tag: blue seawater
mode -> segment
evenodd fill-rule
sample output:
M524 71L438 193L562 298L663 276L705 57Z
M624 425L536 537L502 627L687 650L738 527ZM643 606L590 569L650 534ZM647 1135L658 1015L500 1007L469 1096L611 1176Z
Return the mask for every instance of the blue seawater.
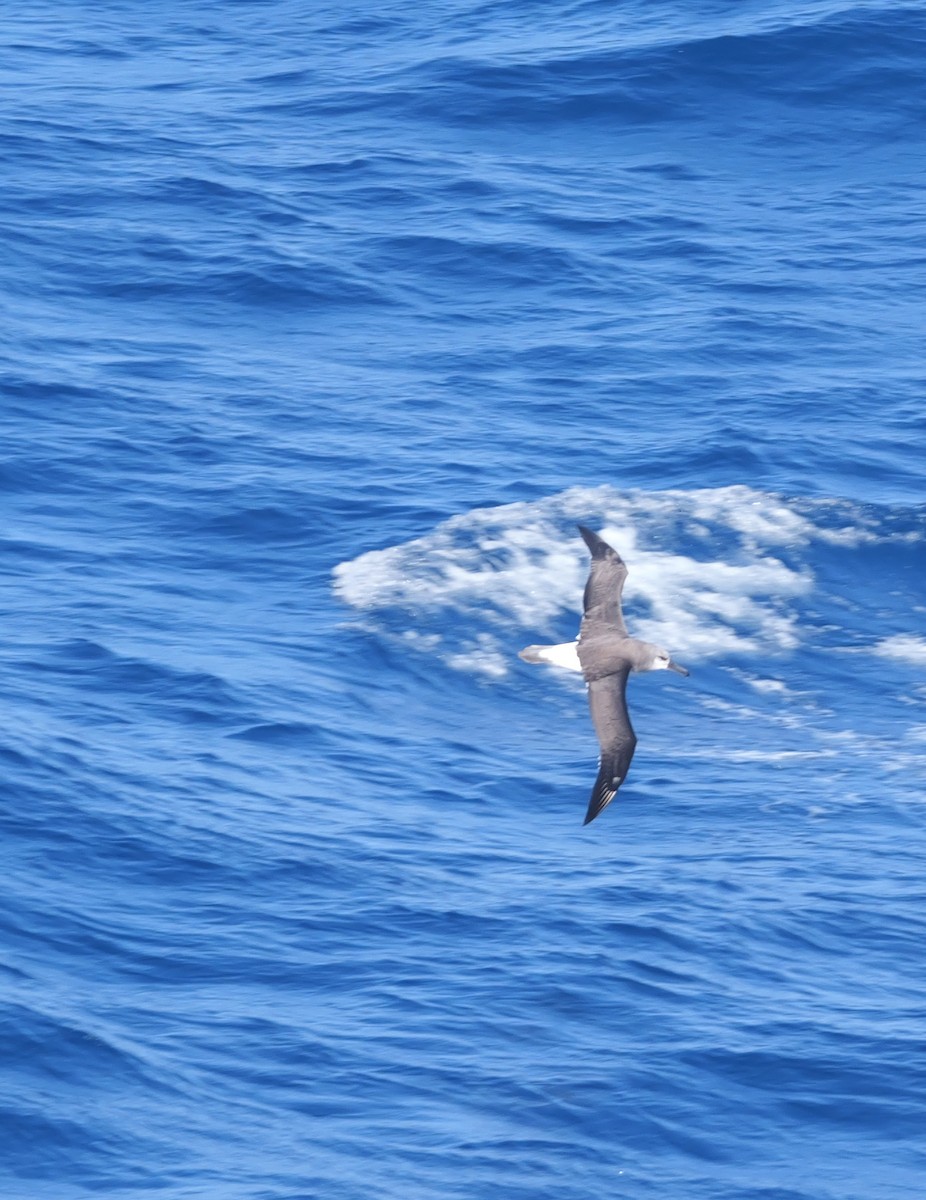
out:
M926 1192L926 1040L924 431L926 4L921 0L428 0L360 6L300 0L39 1L2 16L4 80L0 382L3 614L0 1193L11 1200L434 1200L920 1200ZM518 661L523 644L574 637L586 563L576 521L602 528L628 559L627 620L692 670L630 681L639 749L620 797L594 824L581 827L598 751L577 680Z

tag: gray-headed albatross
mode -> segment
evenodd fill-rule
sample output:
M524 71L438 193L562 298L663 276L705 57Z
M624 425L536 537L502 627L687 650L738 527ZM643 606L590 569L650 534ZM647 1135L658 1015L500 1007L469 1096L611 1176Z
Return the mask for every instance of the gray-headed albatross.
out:
M584 823L589 824L611 802L625 778L633 756L636 742L626 703L626 685L630 673L668 668L686 676L690 673L671 659L666 651L655 645L629 636L622 615L621 596L628 569L617 552L590 529L580 525L579 530L591 553L592 561L584 593L584 613L577 641L553 646L529 646L519 653L526 662L539 662L581 671L587 684L591 715L600 745L599 771L591 796Z

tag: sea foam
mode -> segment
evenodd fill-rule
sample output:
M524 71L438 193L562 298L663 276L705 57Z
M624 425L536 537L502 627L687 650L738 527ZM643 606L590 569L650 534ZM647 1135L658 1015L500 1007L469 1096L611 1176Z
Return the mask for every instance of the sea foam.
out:
M800 550L815 538L825 539L829 530L782 497L741 486L696 490L626 491L605 487L571 489L540 501L477 509L449 519L424 536L341 563L334 571L334 588L342 602L372 618L383 617L383 633L401 623L408 644L439 655L452 666L501 676L525 637L550 635L567 612L579 613L589 557L574 528L577 521L593 524L629 563L624 602L632 634L668 647L686 662L739 654L778 653L795 649L801 639L794 601L812 591L815 578Z

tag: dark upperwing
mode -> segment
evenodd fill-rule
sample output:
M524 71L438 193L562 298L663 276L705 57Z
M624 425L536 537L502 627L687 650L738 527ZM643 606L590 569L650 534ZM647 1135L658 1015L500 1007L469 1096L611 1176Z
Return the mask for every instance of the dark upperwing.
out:
M630 668L629 662L624 668L604 678L588 682L588 692L591 715L600 745L599 772L589 802L584 825L595 819L613 799L626 776L635 750L636 740L630 721L626 701L626 686Z
M578 529L591 552L592 560L583 598L584 615L580 635L600 623L611 627L622 634L626 632L621 606L621 594L627 574L627 567L618 553L596 534L586 527L579 525Z

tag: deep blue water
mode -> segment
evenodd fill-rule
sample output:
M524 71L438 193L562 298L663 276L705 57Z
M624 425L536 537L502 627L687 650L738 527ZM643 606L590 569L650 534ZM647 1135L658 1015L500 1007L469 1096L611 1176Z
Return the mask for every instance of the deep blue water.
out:
M4 16L0 405L3 566L0 1193L11 1200L154 1196L182 1200L919 1200L926 1193L925 616L926 6L922 0L438 2L364 6L296 1L37 3ZM597 751L581 685L516 658L523 644L574 636L587 558L574 523L602 528L628 560L627 621L692 669L630 682L639 749L619 800L583 830Z

